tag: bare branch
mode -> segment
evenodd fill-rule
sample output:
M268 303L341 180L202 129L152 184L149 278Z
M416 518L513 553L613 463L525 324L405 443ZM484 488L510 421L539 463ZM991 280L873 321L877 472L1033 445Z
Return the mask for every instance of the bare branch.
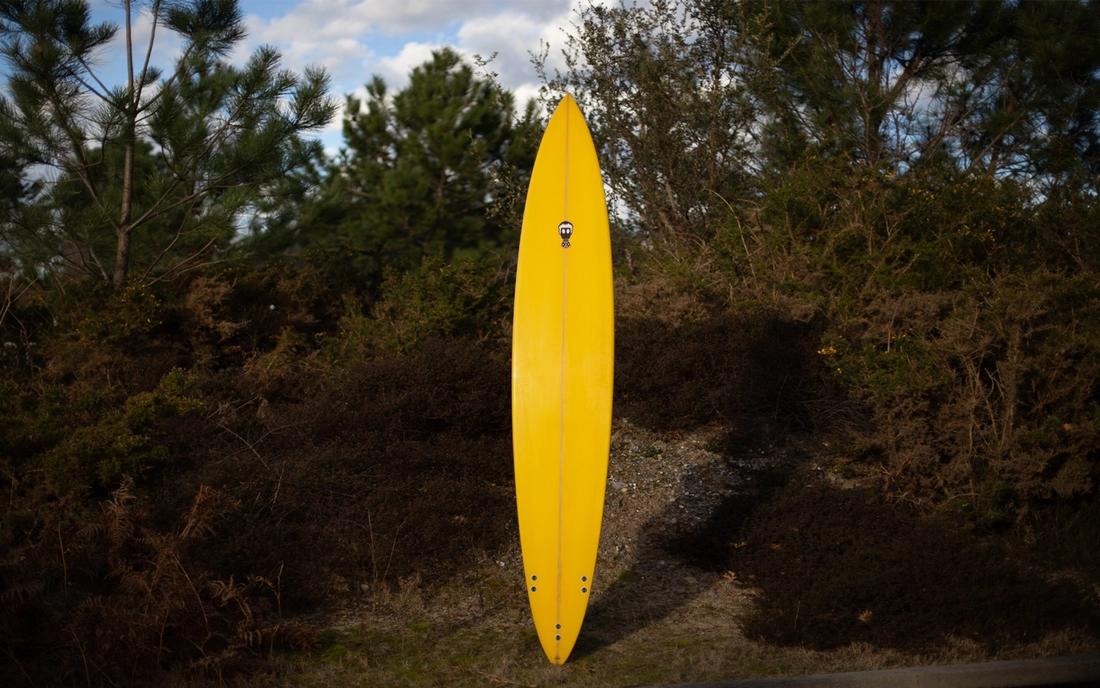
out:
M153 262L147 268L142 277L143 281L148 278L152 271L169 251L174 247L179 240L185 233L183 230L183 222L181 222L176 234L168 245L161 251ZM201 196L196 195L186 213L185 217L193 211Z
M98 91L75 73L69 74L74 78L78 80L87 90L105 102L109 102L109 98L108 94L110 90L98 77L82 57L78 56L77 58L81 65L92 78L102 91Z
M142 94L147 78L149 65L155 40L156 31L158 23L161 0L155 0L151 11L152 15L152 27L147 50L140 77L140 81L134 101L134 110L135 116L140 111Z
M36 280L32 278L27 280L26 284L21 288L17 290L15 286L16 280L14 275L8 279L7 290L2 307L0 307L0 324L1 326L11 308L14 303L28 290L33 286Z

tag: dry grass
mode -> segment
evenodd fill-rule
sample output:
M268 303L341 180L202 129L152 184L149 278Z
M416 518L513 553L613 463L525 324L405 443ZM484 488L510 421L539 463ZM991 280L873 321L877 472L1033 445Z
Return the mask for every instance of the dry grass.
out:
M751 593L718 576L702 577L687 602L662 618L652 618L630 634L604 645L599 640L609 618L637 613L643 609L634 602L622 602L616 609L604 605L614 585L603 584L593 602L577 652L563 667L548 664L529 622L522 587L505 583L514 564L502 568L488 561L462 585L427 593L424 608L410 614L397 603L374 612L347 610L339 621L322 635L320 652L277 655L269 665L270 672L247 681L248 686L379 686L541 686L612 687L879 669L924 665L1083 654L1100 650L1096 639L1072 632L1055 632L1034 643L1007 648L994 655L977 643L954 637L935 650L918 653L879 648L867 643L855 643L829 651L769 645L744 637L737 620L751 602ZM661 577L664 585L684 571L675 567Z

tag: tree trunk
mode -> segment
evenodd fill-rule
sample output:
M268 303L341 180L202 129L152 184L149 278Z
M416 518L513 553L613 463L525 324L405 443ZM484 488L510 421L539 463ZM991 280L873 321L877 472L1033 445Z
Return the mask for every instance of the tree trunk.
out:
M132 47L131 0L125 0L126 36L126 54L128 73L128 94L125 148L123 167L123 182L121 195L119 223L116 228L117 240L115 266L112 284L115 290L121 290L127 281L132 223L133 178L136 131L137 99L135 88Z
M127 280L130 249L132 210L134 156L134 146L132 136L125 149L123 168L123 182L119 223L116 228L117 244L114 273L112 283L115 290L123 289Z

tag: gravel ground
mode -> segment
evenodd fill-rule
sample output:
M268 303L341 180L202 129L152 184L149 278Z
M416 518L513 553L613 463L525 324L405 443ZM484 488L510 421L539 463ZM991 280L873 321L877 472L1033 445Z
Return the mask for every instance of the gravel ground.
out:
M787 450L758 450L734 461L708 449L726 429L711 425L692 432L656 433L620 419L613 425L604 518L592 599L575 657L614 643L658 621L665 625L683 625L683 634L740 635L735 619L753 591L731 572L716 574L687 566L662 548L663 543L706 519L721 500L750 488L751 473L786 459ZM484 553L481 564L441 588L425 588L414 578L377 590L363 590L363 598L311 620L323 626L356 625L367 615L384 624L388 617L396 627L421 618L444 625L471 624L492 628L531 627L523 585L522 560L517 536L508 547L494 553Z

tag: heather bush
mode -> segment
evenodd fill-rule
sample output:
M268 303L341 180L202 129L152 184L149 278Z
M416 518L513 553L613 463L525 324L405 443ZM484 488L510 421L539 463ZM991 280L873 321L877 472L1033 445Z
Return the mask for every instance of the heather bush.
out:
M624 315L617 322L615 413L638 423L664 429L687 429L710 423L735 426L735 433L750 428L812 428L812 408L828 393L823 386L821 362L814 360L813 347L817 336L816 325L785 318L778 312L761 310L738 312L723 310L693 322L685 322L675 325L656 318Z
M431 339L411 354L383 353L353 362L294 402L268 406L262 416L226 418L225 458L211 463L202 474L215 484L223 485L236 506L226 513L218 528L225 535L206 550L212 566L233 572L281 570L287 603L315 602L329 593L369 590L417 573L427 580L453 575L477 555L502 543L514 517L509 426L509 379L506 361L484 354L471 339Z
M413 577L429 582L457 574L513 531L506 343L509 271L498 260L478 257L447 264L429 261L421 271L390 280L375 299L338 282L327 286L310 263L198 274L162 288L74 291L67 301L48 295L15 303L3 332L18 344L0 380L0 467L9 499L0 542L0 593L5 615L0 641L14 662L5 678L90 683L154 683L167 671L228 675L253 669L258 653L280 647L308 647L314 632L280 618L282 611L351 594L376 594Z
M772 643L831 650L856 643L915 651L927 650L961 638L991 649L1040 640L1048 632L1073 627L1089 635L1100 629L1100 615L1092 604L1083 604L1080 584L1066 577L1043 576L1028 559L996 539L979 537L947 514L929 518L911 504L891 503L875 490L855 488L844 489L804 473L785 476L769 488L760 480L754 494L728 497L707 522L670 545L693 564L712 571L731 572L756 590L755 602L746 609L743 622L746 635Z
M1082 222L1089 208L1051 201L1035 205L1014 182L921 168L898 174L885 170L853 178L844 166L812 152L752 208L732 208L728 228L689 266L697 288L741 311L763 303L795 319L823 323L814 349L828 375L819 382L843 390L846 400L814 407L835 430L848 433L846 462L896 495L948 505L966 505L976 522L1001 527L1051 501L1088 499L1096 494L1100 460L1095 449L1098 363L1095 273L1083 240L1094 231ZM1043 230L1054 217L1066 217L1066 235Z

